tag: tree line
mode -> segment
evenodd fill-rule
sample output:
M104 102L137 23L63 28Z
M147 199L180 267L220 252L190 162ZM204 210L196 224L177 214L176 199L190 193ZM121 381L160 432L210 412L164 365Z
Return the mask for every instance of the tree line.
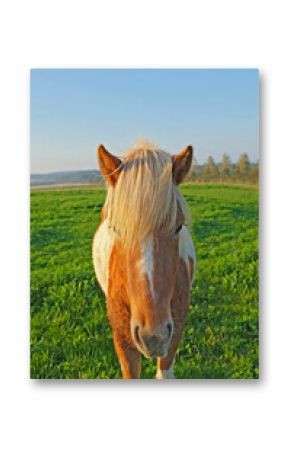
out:
M221 162L217 163L215 162L213 157L209 156L203 165L198 164L196 159L194 159L191 172L186 180L196 182L222 182L245 183L255 184L259 182L259 161L252 163L250 161L247 153L242 153L236 163L232 163L230 156L224 152Z

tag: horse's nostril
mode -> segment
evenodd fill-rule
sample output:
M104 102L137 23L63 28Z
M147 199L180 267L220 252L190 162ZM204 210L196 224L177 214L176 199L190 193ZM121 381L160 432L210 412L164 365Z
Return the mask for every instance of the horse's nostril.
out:
M168 333L168 339L171 337L173 329L172 323L169 322L167 325Z
M138 344L141 344L141 341L139 331L139 326L135 326L134 331L134 335L135 339Z

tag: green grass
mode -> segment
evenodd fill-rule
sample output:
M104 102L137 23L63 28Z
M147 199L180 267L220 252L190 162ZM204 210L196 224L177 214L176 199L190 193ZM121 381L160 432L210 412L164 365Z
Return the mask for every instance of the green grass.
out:
M83 189L35 191L31 192L31 378L66 378L120 378L121 374L118 362L113 349L112 334L106 315L105 298L95 279L91 256L92 237L100 219L100 213L106 194L105 190ZM192 288L192 299L183 339L176 356L175 373L176 378L258 378L258 192L256 188L227 185L186 185L181 188L190 208L193 220L192 233L198 258L196 278ZM142 359L142 378L155 378L156 361Z

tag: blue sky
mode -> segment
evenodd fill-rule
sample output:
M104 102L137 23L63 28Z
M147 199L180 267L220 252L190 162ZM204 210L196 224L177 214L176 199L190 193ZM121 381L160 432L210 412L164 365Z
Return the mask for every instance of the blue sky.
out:
M176 153L189 144L194 145L196 161L203 163L210 154L216 161L220 160L224 152L228 152L234 162L242 152L247 152L252 161L258 160L259 142L259 75L257 69L32 69L31 74L31 173L41 173L55 171L90 169L98 168L96 158L96 149L100 142L115 154L121 154L123 150L133 145L138 138L144 138L152 141L171 153Z

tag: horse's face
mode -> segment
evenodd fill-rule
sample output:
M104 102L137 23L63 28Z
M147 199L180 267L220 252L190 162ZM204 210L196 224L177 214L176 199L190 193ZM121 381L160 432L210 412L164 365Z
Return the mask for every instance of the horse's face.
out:
M130 301L131 311L131 330L132 338L137 347L146 357L159 356L165 356L173 333L173 322L171 312L171 301L174 293L179 262L179 241L178 234L182 223L177 222L174 234L169 236L153 234L148 237L140 246L133 256L127 255L128 291L128 297Z
M166 356L174 330L171 312L171 302L174 294L179 264L179 232L181 231L184 217L179 207L177 210L174 229L169 234L155 231L129 251L122 248L122 241L119 239L120 256L126 277L126 293L131 315L131 333L132 339L139 351L147 357L157 356L162 357ZM187 147L183 152L172 158L172 180L177 185L184 177L190 168L192 157L192 147ZM105 176L116 170L120 161L109 153L102 147L99 151L99 162L101 170ZM118 180L117 173L110 177L109 182L113 187Z

